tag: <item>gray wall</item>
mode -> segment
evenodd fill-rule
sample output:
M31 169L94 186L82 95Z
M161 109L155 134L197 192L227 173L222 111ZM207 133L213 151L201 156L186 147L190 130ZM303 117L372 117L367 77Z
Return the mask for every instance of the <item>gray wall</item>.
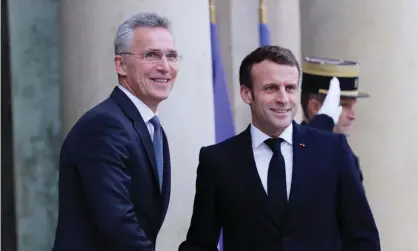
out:
M60 142L59 88L58 31L58 0L13 0L9 2L12 75L13 121L14 152L18 240L18 251L42 251L51 250L52 246L57 215L57 164Z

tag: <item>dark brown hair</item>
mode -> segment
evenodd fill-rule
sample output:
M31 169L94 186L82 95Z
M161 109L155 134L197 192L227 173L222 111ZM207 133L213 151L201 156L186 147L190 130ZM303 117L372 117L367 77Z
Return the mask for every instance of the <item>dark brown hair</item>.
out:
M300 74L300 67L298 62L291 50L278 46L268 45L266 46L260 47L255 50L245 57L242 62L239 71L239 77L240 85L247 86L251 91L253 86L252 79L252 73L251 75L253 65L261 62L265 60L269 60L278 64L283 65L292 66L296 66Z

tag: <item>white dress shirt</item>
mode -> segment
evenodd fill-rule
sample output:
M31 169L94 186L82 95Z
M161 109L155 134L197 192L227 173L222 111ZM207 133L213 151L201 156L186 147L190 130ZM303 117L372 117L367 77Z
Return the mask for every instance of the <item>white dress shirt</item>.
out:
M157 114L155 113L137 97L124 87L122 85L118 84L118 88L120 88L128 97L134 104L135 106L138 110L146 125L151 137L152 140L153 138L154 131L154 127L151 123L150 120Z
M251 124L251 131L252 147L257 170L264 188L267 194L267 181L269 164L273 154L272 150L263 142L272 137L270 137ZM291 123L283 132L279 137L284 140L281 144L281 151L284 158L285 163L286 181L287 194L287 198L289 198L290 191L292 178L293 164L293 151L292 144L293 130L293 126Z

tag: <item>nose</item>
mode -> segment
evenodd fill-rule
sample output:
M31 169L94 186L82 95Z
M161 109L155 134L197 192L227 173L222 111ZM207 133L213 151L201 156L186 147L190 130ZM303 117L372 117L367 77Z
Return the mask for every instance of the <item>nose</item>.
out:
M356 118L356 113L354 109L354 107L353 109L352 107L348 109L347 117L351 120L355 120Z
M166 72L170 71L170 66L166 57L164 55L159 62L157 68L158 70Z
M278 92L277 91L276 101L280 103L288 103L289 101L289 99L286 91L285 88L280 88Z

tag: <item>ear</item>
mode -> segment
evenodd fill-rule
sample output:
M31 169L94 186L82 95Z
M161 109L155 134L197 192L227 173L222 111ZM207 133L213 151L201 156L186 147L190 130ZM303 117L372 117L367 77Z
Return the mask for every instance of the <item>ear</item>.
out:
M321 107L321 103L317 100L313 98L311 98L308 102L307 108L308 112L308 116L311 117L315 116L317 114Z
M126 71L126 67L124 59L121 55L116 55L114 59L115 67L115 69L119 76L125 76L127 75Z
M253 103L253 96L251 90L247 87L243 85L241 85L240 88L240 94L242 99L245 103L249 105Z

